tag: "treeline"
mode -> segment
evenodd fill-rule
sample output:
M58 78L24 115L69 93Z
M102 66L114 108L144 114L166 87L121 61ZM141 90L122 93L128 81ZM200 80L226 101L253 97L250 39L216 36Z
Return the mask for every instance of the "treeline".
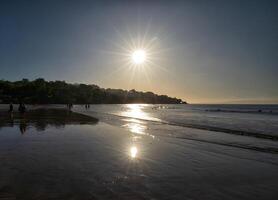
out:
M11 102L16 103L23 102L29 104L67 104L65 103L82 104L88 103L91 104L115 104L130 103L173 104L187 103L180 100L182 99L172 98L165 95L157 95L151 92L140 92L133 90L128 91L119 89L103 89L96 85L76 84L71 84L64 81L46 81L42 78L39 78L31 82L27 79L22 79L21 81L17 81L13 82L4 80L0 80L0 103L7 103Z

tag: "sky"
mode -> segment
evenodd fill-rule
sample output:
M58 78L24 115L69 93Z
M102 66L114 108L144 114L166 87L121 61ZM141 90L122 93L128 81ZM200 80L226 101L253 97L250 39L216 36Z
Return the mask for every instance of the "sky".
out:
M278 103L278 1L251 0L231 1L222 0L202 1L158 1L94 1L70 0L66 1L58 0L33 1L27 0L0 0L0 79L15 81L26 77L31 80L41 77L47 80L63 80L74 83L96 84L104 88L135 89L141 91L148 91L180 98L190 103ZM131 60L131 53L138 49L145 49L147 60L143 65L134 65Z

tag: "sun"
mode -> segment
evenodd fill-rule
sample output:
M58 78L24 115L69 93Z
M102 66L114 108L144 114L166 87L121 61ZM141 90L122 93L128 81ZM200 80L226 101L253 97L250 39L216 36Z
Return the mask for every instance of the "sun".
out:
M146 60L146 54L145 50L141 49L136 49L138 50L133 51L131 57L133 63L139 65L139 64L143 64Z

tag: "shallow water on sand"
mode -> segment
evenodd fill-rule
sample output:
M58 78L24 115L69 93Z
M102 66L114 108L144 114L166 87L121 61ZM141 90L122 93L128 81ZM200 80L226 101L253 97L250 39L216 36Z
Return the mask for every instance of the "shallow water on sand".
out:
M277 106L236 106L219 107L222 109L233 108L232 113L224 112L225 116L221 113L217 116L213 116L204 109L213 108L217 105L205 107L201 105L187 108L187 105L164 105L128 104L126 105L92 105L90 109L86 109L82 106L75 106L74 111L91 116L95 116L102 121L115 126L124 128L133 133L139 135L148 135L152 137L163 137L174 138L182 140L191 140L200 142L220 145L252 150L261 152L265 152L278 154L278 138L277 134L278 128L278 115L274 114L277 110ZM259 108L266 110L272 109L274 113L270 114L253 113L249 114ZM239 114L234 112L236 108L241 109ZM183 121L183 123L178 123L178 121ZM191 124L187 122L195 121ZM197 108L202 110L195 111ZM175 120L170 120L175 117ZM255 127L250 125L255 124ZM158 106L163 108L156 108ZM169 121L165 119L170 119Z
M278 105L199 105L169 105L141 104L123 104L119 105L93 105L86 111L83 106L75 106L75 110L86 112L91 111L98 113L110 115L110 117L125 117L148 121L157 121L177 126L190 127L201 129L233 133L247 133L247 135L269 135L278 136Z
M101 121L96 124L76 124L66 123L62 126L55 126L50 124L43 129L37 129L33 123L29 124L22 135L19 123L9 127L3 126L0 130L0 199L12 199L16 197L20 199L124 199L275 199L278 195L277 187L278 181L278 154L269 153L211 143L205 143L200 141L160 136L153 127L148 131L139 127L128 127L128 124L133 123L148 126L140 121L132 121L128 118L124 118L125 126L121 127ZM172 127L164 127L163 129L173 131ZM194 134L190 128L187 132Z

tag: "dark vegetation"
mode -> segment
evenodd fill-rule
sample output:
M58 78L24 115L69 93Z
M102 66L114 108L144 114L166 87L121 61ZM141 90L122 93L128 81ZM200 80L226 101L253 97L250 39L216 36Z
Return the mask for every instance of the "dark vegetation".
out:
M41 78L31 81L27 79L23 79L20 81L11 82L11 81L0 80L0 103L7 103L11 102L16 103L23 102L29 104L63 104L67 103L82 104L88 103L93 104L112 104L131 103L174 104L186 103L180 99L174 98L169 97L165 95L157 95L151 92L140 92L133 90L128 91L120 89L103 89L96 85L76 84L71 84L64 81L46 81Z

